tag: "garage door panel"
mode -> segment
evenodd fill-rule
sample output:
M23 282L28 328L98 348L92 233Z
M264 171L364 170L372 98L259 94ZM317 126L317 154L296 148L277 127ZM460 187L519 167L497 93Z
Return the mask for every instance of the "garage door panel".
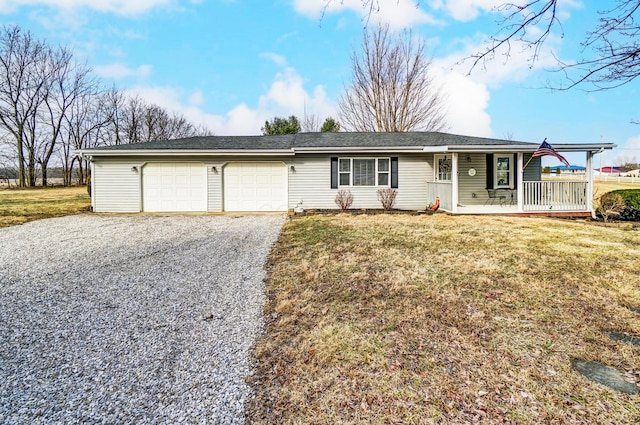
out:
M224 199L226 211L287 211L287 167L282 163L255 162L257 163L229 163L224 170Z
M206 168L202 163L150 163L143 166L143 211L162 212L173 212L206 211Z

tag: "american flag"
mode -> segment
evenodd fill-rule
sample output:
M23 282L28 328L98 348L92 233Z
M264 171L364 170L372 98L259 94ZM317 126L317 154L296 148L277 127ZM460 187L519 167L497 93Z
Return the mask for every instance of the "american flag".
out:
M550 155L555 157L568 167L570 167L570 164L565 157L560 154L547 142L546 137L537 150L533 153L532 158L546 156Z

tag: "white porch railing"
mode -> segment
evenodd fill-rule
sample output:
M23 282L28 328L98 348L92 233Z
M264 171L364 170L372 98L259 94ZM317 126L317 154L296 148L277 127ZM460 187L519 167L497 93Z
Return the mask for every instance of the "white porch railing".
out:
M523 184L523 211L587 211L587 183L578 181L525 181Z
M452 191L453 189L452 182L427 182L428 203L434 204L436 200L436 196L440 198L440 208L447 211L452 211Z

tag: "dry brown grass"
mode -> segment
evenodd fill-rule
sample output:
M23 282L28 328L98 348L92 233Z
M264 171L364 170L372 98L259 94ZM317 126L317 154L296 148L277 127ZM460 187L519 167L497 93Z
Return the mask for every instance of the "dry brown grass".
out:
M513 423L536 424L637 423L640 413L638 400L587 380L570 369L571 358L598 361L625 371L630 380L640 378L640 348L611 340L603 331L640 333L640 316L626 307L640 307L640 279L639 274L640 234L636 231L565 220L501 217L366 215L343 215L313 216L289 221L271 255L267 285L266 331L254 350L257 372L251 383L257 395L249 407L249 423L290 424Z
M85 186L80 187L21 189L6 189L0 190L0 228L21 224L30 221L46 218L63 216L89 210L91 203Z
M624 189L640 189L640 182L630 183L632 182L624 182L608 181L594 180L594 194L601 194L615 190Z

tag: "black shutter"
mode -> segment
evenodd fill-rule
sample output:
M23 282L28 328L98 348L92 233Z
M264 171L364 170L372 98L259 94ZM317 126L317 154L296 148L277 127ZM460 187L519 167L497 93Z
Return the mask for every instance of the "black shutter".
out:
M398 157L391 157L391 188L398 188Z
M493 189L494 187L494 155L492 154L487 154L486 157L486 188L489 189Z
M513 177L514 175L513 188L515 189L517 188L518 180L519 176L517 175L519 174L518 169L518 165L517 167L518 161L518 155L516 152L513 156L514 161L513 164Z
M338 158L336 157L331 157L331 188L333 189L337 189L338 187Z

